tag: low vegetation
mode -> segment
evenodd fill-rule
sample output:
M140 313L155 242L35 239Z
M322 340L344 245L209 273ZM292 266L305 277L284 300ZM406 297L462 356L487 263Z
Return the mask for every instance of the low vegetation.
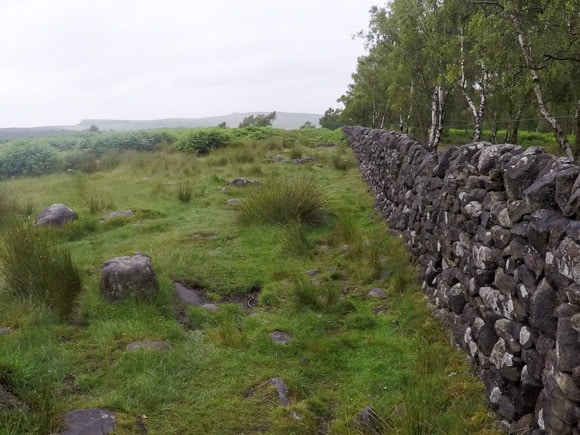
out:
M0 215L2 280L0 298L0 386L26 404L14 411L0 407L0 434L55 433L62 429L62 414L77 408L102 407L116 412L117 434L240 433L304 434L323 433L349 434L369 432L355 418L366 407L372 407L375 432L400 434L497 433L494 420L486 408L483 388L440 324L432 318L413 265L398 239L388 235L384 222L373 212L373 199L358 176L353 157L339 133L315 128L284 132L269 128L226 129L227 143L202 155L176 150L179 136L190 137L190 132L178 132L154 150L94 150L71 147L71 151L95 158L91 171L56 172L35 177L18 177L0 181ZM100 267L107 259L136 252L148 253L158 274L160 293L152 302L132 300L111 304L103 301L99 294ZM77 212L78 220L62 229L33 229L34 216L46 206L62 201ZM217 311L177 304L174 282L184 283L201 294L206 302L219 306ZM141 340L164 341L169 348L127 351L127 344ZM290 391L289 404L281 404L271 378L282 378ZM133 215L102 222L98 219L112 211L132 209ZM278 330L291 336L288 344L277 344L270 335ZM291 162L296 149L311 159L302 164ZM229 181L243 177L258 183L238 187ZM369 290L383 288L386 297L370 297ZM316 147L316 142L337 142L337 147Z

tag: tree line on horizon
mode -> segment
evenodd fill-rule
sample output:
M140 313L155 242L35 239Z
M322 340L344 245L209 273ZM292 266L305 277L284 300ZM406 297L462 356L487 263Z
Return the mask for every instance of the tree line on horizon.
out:
M433 150L437 149L444 128L451 127L473 130L473 141L481 141L484 128L489 130L489 140L516 143L519 129L554 132L558 144L569 158L580 158L580 6L579 0L391 0L383 6L373 6L370 11L369 27L355 35L364 42L367 53L359 58L348 89L337 101L344 104L344 110L330 108L324 115L343 124L396 129L415 134ZM504 138L497 138L499 129L507 131ZM575 133L575 140L571 139L570 133Z

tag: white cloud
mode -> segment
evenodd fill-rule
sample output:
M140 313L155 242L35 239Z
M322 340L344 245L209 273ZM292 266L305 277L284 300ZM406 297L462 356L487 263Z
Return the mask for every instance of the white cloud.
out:
M378 3L371 0L343 0L339 3L329 0L221 0L209 2L204 0L1 0L0 7L3 24L0 29L0 127L16 126L75 124L83 118L151 119L155 118L208 116L240 111L271 110L321 113L328 107L337 105L336 100L346 89L358 55L363 54L362 41L351 41L351 35L367 26L369 6Z

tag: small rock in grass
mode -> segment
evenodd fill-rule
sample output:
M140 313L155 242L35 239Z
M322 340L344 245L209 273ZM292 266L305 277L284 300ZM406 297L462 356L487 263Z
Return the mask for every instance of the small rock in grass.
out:
M237 205L240 204L241 200L236 198L231 198L233 199L229 199L226 201L226 205L231 206Z
M320 270L316 269L311 269L306 272L308 275L312 276L316 275L320 273Z
M369 433L376 434L380 433L380 416L376 412L371 406L367 406L362 410L358 413L354 419L355 424L361 428L364 433Z
M275 377L268 379L268 383L275 387L280 405L285 406L290 406L290 393L288 388L286 384L280 377Z
M5 335L10 334L13 330L12 328L8 327L0 327L0 335Z
M212 303L202 304L202 308L206 309L206 310L214 312L218 310L219 308L218 306Z
M256 180L250 180L243 178L235 178L235 179L229 182L228 184L236 187L244 187L254 185L258 183L258 181Z
M203 304L203 299L199 293L188 286L177 281L173 281L173 285L176 290L177 294L177 299L181 302L185 304L195 306L199 306Z
M27 406L17 397L13 394L5 389L0 382L0 411L7 411L9 412L13 411L17 412L19 411L26 410Z
M107 215L100 218L98 222L105 222L112 219L119 218L129 218L133 216L133 212L129 209L130 210L124 210L113 212Z
M312 157L306 157L302 158L294 159L291 161L296 164L304 164L315 161L316 159Z
M386 298L387 296L384 290L380 288L373 288L368 292L368 296L376 298Z
M63 419L67 429L58 435L81 435L94 434L105 435L113 432L116 424L115 415L112 411L100 408L92 408L88 409L81 409L71 411L65 414Z
M134 351L142 349L151 349L168 350L172 349L169 343L163 341L145 340L137 341L130 343L126 346L126 351Z
M270 336L274 342L278 343L279 344L284 345L291 341L293 339L292 335L286 332L277 330L271 333Z

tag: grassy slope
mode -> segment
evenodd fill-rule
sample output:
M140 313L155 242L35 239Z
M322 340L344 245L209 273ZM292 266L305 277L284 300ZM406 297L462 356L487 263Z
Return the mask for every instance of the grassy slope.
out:
M472 375L461 354L449 342L446 332L432 319L401 245L385 235L385 227L372 210L373 200L358 177L350 152L343 149L319 149L301 146L283 150L281 138L220 150L202 158L168 152L153 154L126 153L116 170L91 174L62 174L5 181L2 187L35 212L50 204L61 201L77 211L80 220L61 233L83 273L84 285L74 326L60 321L44 308L13 298L5 288L0 295L0 327L13 327L15 332L0 337L0 380L31 407L28 413L0 415L0 433L45 433L58 430L61 415L71 409L100 406L117 412L119 434L139 433L135 419L145 421L150 433L315 433L328 424L332 433L359 433L352 419L364 407L371 404L381 417L380 426L385 433L495 433L492 419L485 408L483 388ZM247 197L251 188L222 187L234 177L256 178L262 182L311 177L328 197L331 217L325 227L305 230L306 248L294 245L296 235L287 228L259 225L238 225L234 207L225 205L226 199ZM161 294L153 304L130 301L109 306L98 295L99 266L109 258L143 251L151 256L160 280ZM196 307L186 310L191 329L185 329L176 320L172 282L176 279L205 287L211 299L261 285L260 305L252 316L237 304L222 304L215 314ZM291 391L291 407L279 406L274 390L263 382L272 377L282 377ZM171 344L171 350L124 351L125 344L140 339L165 340ZM317 157L315 164L301 165L268 162L269 156L291 154ZM109 212L129 208L136 213L132 220L99 223L97 218ZM273 343L268 334L277 329L290 332L295 339L284 347ZM373 286L387 289L386 301L365 296ZM189 185L193 198L185 204L177 199L177 189ZM311 283L306 270L319 269L318 285ZM350 170L335 170L336 161L350 162ZM394 272L387 281L380 279L381 268ZM308 300L311 293L318 294L320 303ZM303 419L292 418L295 410Z

